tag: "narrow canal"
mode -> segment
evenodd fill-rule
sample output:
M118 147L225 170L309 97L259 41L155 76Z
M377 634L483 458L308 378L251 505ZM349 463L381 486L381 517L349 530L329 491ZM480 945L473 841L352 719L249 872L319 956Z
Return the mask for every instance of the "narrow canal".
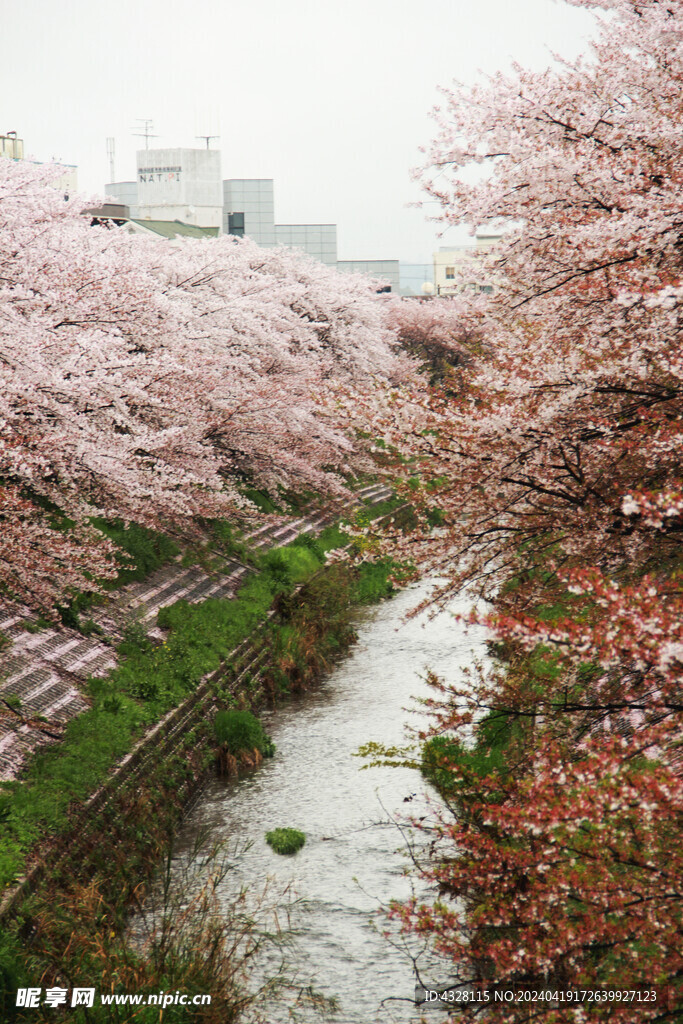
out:
M406 722L418 722L406 709L431 692L423 678L427 666L448 680L457 681L464 667L485 656L483 629L458 625L451 613L468 609L467 601L458 601L431 619L426 614L403 623L403 617L430 589L423 582L366 613L357 622L359 641L348 657L316 690L265 715L264 721L278 748L275 757L237 781L214 779L184 823L177 850L179 867L196 833L204 831L213 839L252 842L223 882L219 898L229 900L242 883L258 888L270 876L270 894L289 887L298 899L289 913L293 939L286 953L288 969L301 986L309 985L338 1004L338 1012L306 1005L297 1009L296 1020L371 1024L376 1021L406 1024L419 1018L412 1001L416 981L410 956L417 956L426 981L448 981L447 965L430 962L414 939L407 944L379 911L391 901L409 896L407 843L412 831L400 831L395 821L410 815L431 817L437 796L428 790L419 773L408 768L363 768L363 759L353 756L360 745L372 740L387 744L404 744ZM293 857L277 856L265 842L264 832L279 826L298 828L307 834L306 846ZM291 1020L286 1006L275 1001L262 1009L269 1024ZM254 977L275 969L275 961L265 956ZM425 839L412 834L418 850ZM438 1022L441 1012L430 1013Z

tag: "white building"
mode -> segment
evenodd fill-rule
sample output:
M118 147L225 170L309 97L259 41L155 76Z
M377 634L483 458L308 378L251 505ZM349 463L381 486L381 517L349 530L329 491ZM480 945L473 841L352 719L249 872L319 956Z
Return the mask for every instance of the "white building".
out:
M205 227L184 223L178 220L173 221L146 219L142 220L131 217L129 208L124 204L117 202L107 202L97 207L83 209L83 215L91 218L91 224L105 224L109 227L113 224L123 227L130 234L140 234L160 240L168 240L172 242L176 239L184 237L201 238L215 238L219 232L218 227Z
M138 187L136 181L124 181L120 182L115 182L105 185L105 195L109 198L128 207L130 218L137 218L139 214L138 207Z
M62 171L51 183L54 188L60 191L63 191L66 196L70 196L78 193L78 182L77 165L72 165L59 163L58 165Z
M274 179L229 179L223 181L223 232L241 237L245 236L265 247L272 247L276 245L274 214Z
M275 228L276 240L277 244L305 252L320 262L332 267L337 267L337 224L291 224L283 225L277 224Z
M216 228L223 233L247 237L266 249L281 245L303 251L327 266L366 274L389 281L392 291L399 292L399 268L396 260L337 261L337 224L275 224L274 179L220 179L220 153L211 149L143 149L137 153L137 180L110 183L105 186L106 197L129 207L131 220L139 224L151 221L158 225L183 223L204 228Z
M361 274L385 282L390 286L393 293L398 294L400 289L399 260L354 260L352 261L337 261L337 269L342 272Z
M426 293L433 294L434 290L434 263L416 264L400 262L400 293L404 296L422 296Z
M112 183L105 187L106 195L128 205L136 219L159 221L177 221L202 227L212 227L221 230L223 218L223 199L219 152L215 150L182 148L141 150L136 153L137 181Z
M335 224L275 224L274 179L228 179L223 182L224 209L223 228L225 233L248 237L261 246L269 248L279 245L304 251L326 265L335 266L337 262L337 228Z
M485 257L502 236L498 234L481 232L477 233L475 244L456 247L442 247L433 254L435 294L444 296L457 294L466 291L492 292L494 283L488 274L482 275Z

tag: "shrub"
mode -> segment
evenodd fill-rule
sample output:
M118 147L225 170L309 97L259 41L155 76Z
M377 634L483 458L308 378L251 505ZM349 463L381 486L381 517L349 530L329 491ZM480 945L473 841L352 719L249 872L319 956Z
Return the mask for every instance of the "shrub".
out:
M295 829L289 828L277 828L266 833L265 837L267 842L276 853L283 855L292 855L302 848L305 843L306 839L305 833Z
M236 758L242 751L252 751L256 748L263 757L272 757L275 751L275 746L264 730L261 722L249 711L218 711L214 720L214 730L217 742Z
M289 588L292 584L292 575L289 563L282 550L276 548L269 551L264 555L262 561L263 571L266 572L277 585L284 588Z
M261 511L265 513L278 513L282 512L282 507L275 502L270 495L263 491L250 487L243 488L244 495Z
M262 561L263 571L269 575L278 589L287 589L305 579L317 570L323 562L323 556L307 546L299 544L292 544L284 547L272 549L263 556Z
M310 533L302 533L295 538L291 543L290 547L302 547L307 549L312 552L317 557L321 564L324 560L325 554L325 550L318 537Z
M475 785L475 781L496 773L501 778L509 772L514 759L514 752L521 733L521 727L512 717L500 712L490 712L476 724L474 745L467 747L452 735L434 735L423 744L420 769L424 777L444 795L453 795L466 785Z
M392 559L381 559L374 562L363 562L358 569L358 576L352 596L355 603L362 604L371 604L376 603L392 595L394 590L390 577L394 564Z

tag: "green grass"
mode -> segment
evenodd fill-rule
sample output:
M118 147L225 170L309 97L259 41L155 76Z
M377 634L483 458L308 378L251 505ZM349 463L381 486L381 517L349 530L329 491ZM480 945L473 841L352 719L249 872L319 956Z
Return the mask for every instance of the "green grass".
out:
M393 512L398 508L405 504L405 499L400 496L394 496L380 502L365 506L363 509L358 510L355 516L370 514L369 522L375 521L380 518Z
M440 527L444 525L446 521L445 513L438 507L433 507L426 510L426 519L430 526L435 527Z
M42 748L32 758L22 780L3 783L2 796L11 798L8 811L0 825L0 886L10 885L22 869L25 852L47 832L60 832L68 823L68 812L71 804L87 797L103 781L114 762L128 752L143 726L152 722L153 718L143 706L120 695L118 710L106 711L104 705L107 698L101 696L91 711L74 719L68 724L63 741L58 745Z
M25 987L30 983L21 944L16 936L4 931L0 933L0 1019L4 1021L14 1020L17 1014L16 1003L16 995L18 987Z
M554 681L561 677L564 671L558 651L544 644L537 644L527 655L525 659L526 670L533 679L543 681Z
M219 744L231 754L236 757L243 752L249 752L256 749L265 757L272 757L275 752L275 745L265 732L261 723L257 717L250 712L245 710L217 711L214 721L214 733Z
M159 624L170 631L166 641L158 647L149 641L141 624L130 623L118 648L120 664L107 678L91 678L86 687L93 706L68 724L61 743L40 749L31 760L22 780L4 784L0 792L10 797L8 814L0 822L0 889L11 884L22 871L26 853L46 834L57 834L68 828L69 805L80 802L104 782L113 764L130 750L143 731L190 694L205 675L215 670L265 617L274 600L289 593L296 585L311 577L324 565L326 551L348 544L349 537L334 525L315 538L305 535L288 545L256 557L262 572L248 577L234 599L210 599L194 606L182 601L159 611ZM166 544L150 531L110 524L110 528L149 569L174 556L175 544ZM354 574L350 601L364 604L390 595L389 564L363 563ZM330 629L324 659L331 659L342 643ZM319 596L321 611L327 614L324 597Z
M292 855L302 848L305 843L306 839L305 833L295 829L289 828L277 828L266 833L265 836L267 842L275 852L281 855Z
M362 563L358 568L357 576L352 586L351 597L353 603L363 605L376 603L389 597L396 591L390 579L392 572L398 568L398 563L388 557L374 562Z
M261 567L277 585L286 588L296 585L317 570L322 565L324 557L324 549L314 548L309 545L293 543L285 547L272 549L263 555L261 561Z

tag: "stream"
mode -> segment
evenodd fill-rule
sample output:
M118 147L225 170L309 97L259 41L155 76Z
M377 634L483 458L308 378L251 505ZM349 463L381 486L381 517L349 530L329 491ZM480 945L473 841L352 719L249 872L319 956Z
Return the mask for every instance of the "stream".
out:
M438 798L417 771L407 768L363 768L363 759L352 755L367 741L399 745L405 743L405 725L421 721L407 709L432 692L423 677L427 666L449 681L459 680L463 667L485 657L485 630L454 623L451 612L466 612L470 602L461 598L432 618L425 613L404 623L403 616L429 592L432 580L404 590L393 599L358 614L358 643L323 683L310 692L263 714L263 722L278 748L274 757L236 780L213 778L185 820L177 839L174 866L178 874L197 833L230 845L247 843L217 890L218 901L229 902L242 883L259 888L268 877L270 895L288 890L293 905L278 914L279 924L288 919L292 938L285 951L288 975L298 980L288 989L289 997L310 985L338 1008L303 1002L291 1016L286 999L272 998L261 1009L269 1024L293 1020L347 1024L409 1024L421 1018L413 1003L415 957L423 980L443 984L449 980L448 966L426 952L417 937L401 937L398 927L380 912L389 901L409 897L412 883L418 895L433 896L423 881L407 878L409 839L417 855L428 839L424 833L398 826L396 819L432 817ZM277 827L294 827L306 833L306 845L292 857L277 856L265 842L264 832ZM280 952L260 953L253 968L255 982L277 971ZM437 1023L443 1015L436 1009L427 1015Z

